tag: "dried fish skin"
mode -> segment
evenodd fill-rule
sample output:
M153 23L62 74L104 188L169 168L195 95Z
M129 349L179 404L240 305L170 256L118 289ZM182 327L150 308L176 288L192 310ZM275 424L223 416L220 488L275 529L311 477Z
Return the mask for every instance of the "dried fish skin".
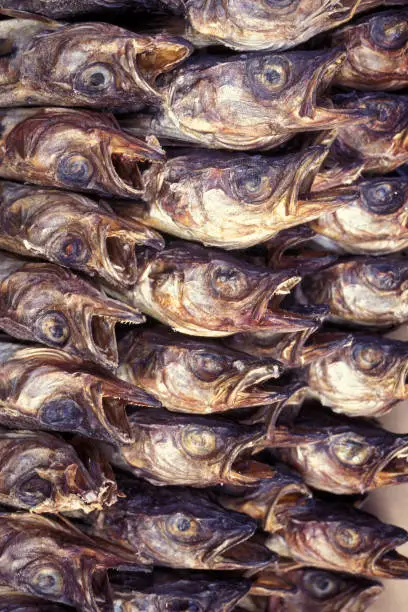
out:
M408 436L390 432L367 420L336 415L320 406L303 408L287 432L288 445L293 434L294 445L274 450L274 454L297 470L308 485L316 489L323 490L339 495L358 495L379 487L401 483L408 481ZM313 442L313 434L317 429L319 433ZM302 435L308 440L302 444ZM322 438L322 434L326 434L326 439Z
M264 267L253 265L234 257L223 251L208 249L192 243L172 243L161 252L146 252L144 259L140 258L140 275L137 283L131 291L121 293L120 297L160 321L185 334L213 337L225 336L240 332L267 329L278 331L291 331L315 328L315 318L313 312L284 311L280 306L281 301L301 281L301 276L296 269L274 272Z
M380 174L391 172L408 162L408 96L382 92L369 93L357 92L346 94L338 94L332 97L335 103L343 109L354 110L359 109L368 113L365 122L356 123L352 128L344 126L338 128L337 137L332 148L331 156L342 159L343 163L348 159L360 163L361 169L365 172Z
M245 425L220 417L177 414L161 410L154 410L141 408L129 416L135 443L114 448L106 448L107 455L113 465L144 479L156 486L171 485L199 487L203 488L220 484L256 484L270 473L269 467L248 458L256 447L264 445L266 431L264 425Z
M161 137L198 144L209 148L245 150L267 150L286 142L299 132L332 129L367 121L368 108L358 107L351 109L334 107L331 100L320 97L317 104L316 96L327 88L346 56L343 50L323 51L296 51L283 54L256 54L217 58L211 57L204 61L192 59L163 79L162 89L164 100L161 110L155 114L139 114L120 120L120 125L134 135L151 133Z
M0 181L0 248L28 257L42 258L52 262L102 279L110 285L129 286L135 283L137 279L136 249L142 245L159 249L164 247L164 241L158 233L132 219L126 220L118 217L107 202L93 200L83 195L4 181Z
M73 610L67 606L48 601L26 593L22 593L6 586L0 586L0 612L69 612Z
M46 107L48 108L24 108L3 110L0 114L1 137L0 142L3 153L0 163L0 178L29 182L39 185L78 191L92 192L105 197L139 197L142 192L141 178L138 164L151 163L163 160L164 154L156 142L150 145L121 130L112 115L86 110Z
M155 36L136 34L117 26L107 23L87 23L65 24L42 19L30 14L20 14L17 10L16 19L0 22L0 36L4 45L9 45L13 52L2 56L0 107L27 106L74 106L116 110L137 110L147 104L160 103L160 96L155 86L156 78L176 66L191 54L191 46L181 38L172 38L164 34Z
M62 523L37 515L23 513L21 514L0 514L0 524L1 552L0 557L1 567L0 580L3 585L25 593L35 595L51 601L72 606L87 612L103 612L104 606L112 603L110 587L107 574L107 569L130 561L122 551L113 551L106 542L93 540L80 532L66 521Z
M0 429L0 469L1 473L0 492L0 503L18 508L28 509L32 512L39 513L49 512L53 513L81 511L86 513L102 509L105 504L109 505L115 502L117 489L115 481L102 478L95 480L77 455L74 448L60 438L43 432L11 431Z
M156 164L143 174L146 204L142 207L132 203L115 207L117 214L126 219L133 219L178 237L228 249L246 248L265 241L281 230L316 218L325 212L332 212L345 205L357 194L354 189L330 190L324 194L310 193L311 185L329 150L327 146L315 146L303 152L272 157L201 150L171 158L162 165Z
M317 233L312 242L329 249L356 254L368 254L379 255L397 252L406 249L408 245L408 179L403 177L389 177L385 176L364 181L358 185L360 196L353 201L349 201L347 206L329 213L324 213L308 224Z
M239 408L265 405L284 401L291 392L278 382L271 379L277 379L282 372L280 364L274 360L259 360L229 349L214 341L209 340L205 341L174 333L160 326L149 329L129 332L119 343L119 367L116 374L124 380L140 387L158 399L165 408L172 411L202 414L209 414Z
M332 35L331 40L333 46L345 46L347 50L347 59L334 77L334 82L339 85L350 87L360 90L397 90L408 86L408 9L394 10L376 13L338 30Z
M303 501L302 505L293 506L286 511L284 528L272 534L267 541L267 546L272 550L284 556L293 558L295 568L301 566L310 566L362 575L369 578L382 578L405 579L408 574L408 559L394 550L408 541L408 533L402 528L382 522L372 515L340 502L325 502L311 498Z
M140 564L199 570L253 570L265 567L271 560L265 548L251 539L257 528L257 523L243 514L226 510L214 501L203 491L193 491L187 488L177 487L157 487L137 479L126 479L120 478L119 488L126 496L109 509L101 511L87 529L88 533L101 537L130 549L136 562Z
M129 404L158 406L158 402L138 387L120 380L109 372L89 365L61 350L37 346L28 346L3 340L0 344L0 423L14 429L46 430L75 433L109 442L127 443L133 440L126 414L125 407Z

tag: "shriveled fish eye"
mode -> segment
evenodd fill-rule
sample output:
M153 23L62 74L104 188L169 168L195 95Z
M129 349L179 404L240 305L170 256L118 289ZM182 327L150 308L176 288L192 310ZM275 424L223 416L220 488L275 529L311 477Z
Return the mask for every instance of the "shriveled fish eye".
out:
M166 612L202 612L202 608L200 604L191 600L187 599L174 599L166 603Z
M199 526L197 521L188 517L181 513L178 514L167 519L166 524L166 530L171 537L177 540L186 541L190 541L195 539L199 530Z
M348 466L362 466L371 458L371 451L370 446L363 441L356 439L351 436L344 435L333 442L332 448L334 453L340 462Z
M196 377L203 382L212 382L222 375L226 367L225 359L220 355L203 350L197 350L189 355L189 361L191 369Z
M401 184L397 181L377 181L373 183L369 183L361 186L362 202L369 211L377 215L385 215L394 213L399 210L405 201L405 190Z
M400 117L401 112L398 104L391 100L380 100L376 101L369 101L365 103L365 107L372 116L368 120L368 125L370 129L376 132L384 132L391 131L397 123Z
M341 580L328 572L322 571L306 570L303 576L303 585L306 591L313 597L323 600L332 597L339 592Z
M369 371L374 369L378 369L378 367L385 364L386 360L386 356L382 350L377 345L361 344L357 343L353 348L351 353L354 362L358 369L365 371Z
M253 166L240 166L233 169L230 174L230 181L235 197L244 204L249 203L257 203L268 198L271 193L271 186L268 177L265 173L262 168L258 168Z
M40 417L41 422L56 429L62 430L66 429L75 430L80 426L83 420L83 414L79 405L73 400L69 398L56 398L45 403L41 408Z
M62 265L71 265L84 263L89 259L90 255L89 249L81 237L72 234L68 234L61 238L58 244L54 245L58 259Z
M70 336L70 330L68 322L66 318L62 313L54 311L50 311L39 317L35 325L38 337L42 341L46 343L61 347L66 343Z
M181 434L181 443L183 448L187 454L194 458L206 458L211 456L216 451L217 447L216 436L210 429L192 425L186 427Z
M109 89L114 82L114 73L109 65L101 63L95 63L85 68L75 76L74 83L74 89L78 90L81 92L91 95L97 95Z
M58 164L57 171L57 176L59 180L65 184L73 187L77 185L81 187L86 186L91 178L93 173L93 168L91 162L86 157L79 153L72 153L61 158Z
M43 596L57 596L62 593L64 585L63 574L57 567L44 565L43 567L36 568L34 571L30 572L30 583L34 591Z
M375 45L381 48L392 50L397 50L402 48L408 41L408 24L406 19L402 16L401 18L392 16L392 18L379 18L375 19L371 27L370 32L371 38Z
M348 550L354 550L359 547L362 541L362 537L356 528L345 526L339 526L335 531L334 536L336 544L342 548Z
M34 474L21 483L18 488L17 495L20 501L27 506L34 506L51 497L52 491L52 487L51 482L42 478L38 475Z
M399 288L401 281L400 273L398 268L392 266L392 263L379 263L377 264L370 264L367 266L366 273L367 278L371 285L376 288L383 291L394 291Z
M249 293L250 287L245 273L234 267L226 265L218 265L213 271L211 281L212 287L216 295L221 298L227 300L243 299Z
M290 60L279 55L266 58L258 58L248 62L248 75L255 88L258 95L266 98L273 94L281 92L286 86L290 78L291 70L291 65Z

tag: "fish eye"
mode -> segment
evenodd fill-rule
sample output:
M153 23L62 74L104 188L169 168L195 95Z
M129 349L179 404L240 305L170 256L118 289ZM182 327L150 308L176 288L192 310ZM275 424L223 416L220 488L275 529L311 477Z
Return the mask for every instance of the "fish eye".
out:
M397 268L391 268L389 264L386 263L373 264L368 266L367 271L367 277L372 286L380 290L387 291L397 290L401 282L400 274Z
M79 153L72 153L61 158L58 164L57 171L57 176L60 181L68 185L73 186L77 185L84 186L88 184L93 174L93 168L91 162L86 157Z
M339 592L339 579L327 572L310 570L305 572L303 578L303 584L307 592L314 597L318 599L324 599L332 597Z
M334 537L336 542L341 548L349 550L353 550L359 547L362 541L362 539L358 531L354 527L339 526L335 531Z
M223 357L220 355L203 350L198 350L189 355L189 360L191 369L196 377L203 382L212 382L222 375L226 368L226 363Z
M375 45L379 46L381 48L392 50L397 50L403 47L408 42L408 26L405 20L379 18L374 20L374 22L371 27L370 32L371 38Z
M378 215L385 215L394 213L401 208L405 201L405 192L401 185L396 182L392 182L380 181L381 182L370 183L362 186L361 189L363 202L368 210Z
M38 335L42 341L56 346L61 347L66 343L70 335L70 331L68 322L65 316L61 313L54 311L50 311L39 317L36 323L36 328Z
M196 520L188 518L186 515L180 513L171 517L166 521L166 530L170 536L176 539L188 541L194 539L197 535L199 527L198 523Z
M369 371L375 369L384 364L385 360L385 356L383 352L379 347L375 345L361 344L356 344L352 350L352 357L355 363L359 369L365 371Z
M242 299L247 295L250 289L246 275L238 269L231 266L223 265L219 265L214 270L212 274L212 286L217 296L223 299L230 300Z
M52 491L52 486L50 481L46 480L35 474L26 479L24 482L19 485L17 495L21 502L29 506L34 506L51 497Z
M63 574L58 568L50 565L45 565L31 572L29 581L34 591L43 596L57 596L61 594L64 585Z
M371 455L371 450L368 444L362 441L349 436L344 436L334 441L332 447L334 453L341 463L350 466L361 466L368 462Z
M243 203L257 203L261 200L267 199L271 193L270 181L267 175L259 168L252 166L240 166L231 172L230 182L234 192L235 197Z
M291 65L289 60L281 56L269 57L265 59L256 59L248 63L249 78L254 84L260 97L268 97L272 94L281 92L286 86L289 80L291 72Z
M202 609L200 604L188 599L174 599L166 603L166 611L171 612L201 612Z
M83 240L78 236L67 234L60 242L57 246L58 258L62 265L68 265L84 263L89 259L90 254L88 249Z
M373 116L369 121L369 126L373 131L380 132L386 132L393 129L399 118L400 112L398 106L391 100L375 100L366 102L365 107Z
M112 70L108 65L101 63L96 63L88 66L76 75L74 81L74 88L82 92L92 95L96 95L109 89L114 82L114 74Z
M181 434L181 444L183 448L191 457L198 458L206 458L211 456L217 448L216 438L214 433L208 429L204 429L200 427L191 425L186 427Z
M67 428L75 430L80 426L83 420L83 416L82 411L78 404L73 400L68 398L59 398L51 400L43 405L40 415L41 422L54 428L62 429Z

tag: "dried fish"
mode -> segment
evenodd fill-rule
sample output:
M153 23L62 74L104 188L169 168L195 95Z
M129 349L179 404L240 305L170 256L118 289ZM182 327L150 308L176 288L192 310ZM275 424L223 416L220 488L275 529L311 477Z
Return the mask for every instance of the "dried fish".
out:
M303 152L274 157L251 156L243 154L209 152L205 150L185 154L169 159L164 165L156 164L143 174L147 204L143 206L132 203L116 207L116 213L126 219L140 220L150 226L179 237L229 249L245 248L267 240L281 230L316 218L323 214L333 212L359 196L355 188L332 189L325 193L310 193L310 188L317 173L329 150L326 146L315 146Z
M87 23L65 24L12 10L4 12L17 19L0 22L1 55L0 80L0 107L27 106L72 106L125 110L136 110L146 104L159 103L160 97L155 86L156 79L162 74L173 68L191 54L191 46L182 39L163 35L152 36L137 34L108 23Z
M148 164L163 159L163 153L156 141L150 145L121 130L116 120L110 115L85 110L61 108L21 108L5 110L0 113L1 134L0 143L2 154L0 162L0 176L7 179L30 182L38 185L56 187L80 191L90 191L103 196L140 197L142 188L138 164Z
M212 148L222 148L244 150L256 149L263 150L270 149L287 141L299 132L338 128L367 122L367 114L375 112L362 105L354 108L334 107L331 101L321 96L346 58L346 53L341 50L323 51L296 51L283 54L259 54L189 60L181 67L162 79L161 91L163 98L161 110L152 114L141 113L121 120L121 125L132 133L145 135L151 133L161 137L193 143Z
M6 586L0 586L0 612L72 612L72 608L64 605L49 601L45 601L44 599L26 593L22 593Z
M398 10L394 9L389 11L377 13L337 30L331 37L333 47L344 46L347 50L347 58L333 79L336 84L362 90L394 90L403 88L408 86L408 9Z
M112 285L129 286L135 283L137 279L136 249L143 245L159 249L164 247L164 241L159 234L136 221L122 219L115 214L108 203L101 200L97 201L75 193L43 188L3 181L0 181L0 248L29 257L43 258L63 266L83 272L91 276L97 276Z

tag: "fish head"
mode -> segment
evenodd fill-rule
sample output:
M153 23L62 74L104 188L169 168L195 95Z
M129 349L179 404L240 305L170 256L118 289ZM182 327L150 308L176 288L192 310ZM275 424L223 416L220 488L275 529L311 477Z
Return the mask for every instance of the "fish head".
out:
M310 317L281 309L280 305L285 296L300 282L301 278L296 270L273 271L237 259L224 252L206 249L187 243L163 251L156 255L140 278L139 286L135 286L136 295L141 296L148 311L161 320L179 331L194 335L221 336L239 332L272 328L278 331L293 331L314 325Z
M260 464L247 458L255 447L263 442L266 428L262 425L243 425L223 418L192 415L173 414L169 421L168 412L160 410L155 411L140 409L130 416L132 430L137 440L131 445L121 447L120 453L126 467L143 473L145 478L154 484L171 484L175 485L208 486L216 484L255 484L263 477L265 471Z
M241 353L231 350L216 342L197 340L173 333L158 327L152 330L144 330L139 334L131 333L121 341L119 348L121 365L120 371L125 379L142 384L143 388L148 389L168 407L181 411L196 412L216 412L236 408L263 405L285 399L285 388L272 384L265 387L262 384L278 377L282 369L276 361L255 359Z
M192 25L196 31L203 35L220 41L235 49L254 51L261 49L284 49L299 43L352 17L358 3L354 0L341 0L340 2L316 0L264 0L256 4L251 0L230 0L221 6L213 0L190 0L187 4L187 11Z
M306 565L315 565L335 570L377 578L405 578L408 574L408 559L394 550L408 541L408 533L402 528L386 524L369 514L343 504L326 503L310 499L305 501L303 507L295 509L285 529L284 538L292 555Z
M57 100L68 106L71 100L77 106L104 108L135 109L138 105L158 103L161 97L155 85L157 77L175 67L191 53L191 46L181 38L173 38L165 35L153 36L135 34L124 29L108 23L80 23L57 27L53 32L39 33L30 43L30 51L21 69L24 86L33 82L33 93L31 97L36 98L36 86L40 83L42 94L53 103Z
M165 243L158 233L132 219L126 220L115 215L107 204L95 201L81 195L68 192L31 187L10 183L3 183L1 193L3 205L2 223L8 235L24 241L30 255L43 257L65 267L73 268L93 276L97 275L112 285L130 285L136 282L138 272L136 254L137 248L143 245L153 248L162 248Z
M342 85L355 86L359 89L398 89L407 85L406 73L408 68L408 10L391 10L375 14L354 25L346 26L332 35L332 44L347 46L347 60L341 68L336 78Z
M140 197L143 188L141 180L140 167L163 159L163 151L156 145L150 145L120 130L116 121L110 116L83 110L50 108L32 110L12 111L9 119L6 112L3 122L15 122L4 138L4 149L7 155L9 168L16 178L29 177L32 182L49 186L55 186L75 191L92 191L100 195L124 197Z
M69 271L54 264L45 264L29 263L3 281L3 310L1 317L5 329L17 332L22 337L53 347L62 349L86 360L95 361L109 368L117 368L118 358L115 334L116 322L137 323L143 322L144 317L135 309L106 296L89 283L77 277Z

